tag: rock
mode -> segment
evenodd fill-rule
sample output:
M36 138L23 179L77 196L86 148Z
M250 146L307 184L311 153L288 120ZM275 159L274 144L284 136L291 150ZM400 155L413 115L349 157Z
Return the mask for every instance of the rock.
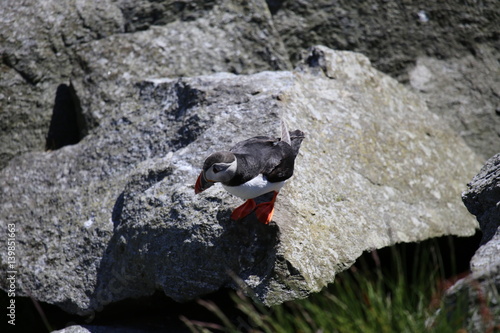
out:
M70 0L63 4L56 0L46 0L42 7L38 1L25 1L21 7L17 2L9 0L0 8L0 39L1 43L0 82L0 108L5 111L0 113L1 132L0 137L0 169L16 154L32 151L43 151L54 104L54 95L61 84L74 86L79 100L82 116L85 121L84 132L90 132L110 112L117 106L117 101L121 100L123 91L117 88L140 78L166 76L176 77L207 74L217 72L250 73L266 70L283 70L291 68L287 54L274 28L267 6L263 0L248 1L243 4L237 1L173 3L169 1L110 1L89 2L84 0Z
M90 328L90 329L83 326L77 325L72 325L60 330L52 331L52 333L90 333L94 331L90 330L95 328L93 327ZM108 330L112 332L113 332L113 329ZM105 332L106 332L106 330L102 330Z
M500 119L499 114L494 111L500 107L500 65L497 53L494 49L485 45L477 46L476 55L467 55L463 57L443 60L427 57L418 58L416 65L410 72L410 85L421 93L431 111L439 115L449 123L455 131L461 135L469 146L485 160L500 151Z
M192 76L222 72L250 74L266 70L291 70L291 62L299 61L301 50L316 44L363 53L368 56L377 68L406 83L424 66L436 74L423 90L429 109L450 121L450 126L459 132L484 160L499 151L500 143L496 138L500 132L499 102L498 23L499 7L494 0L483 1L474 7L466 3L440 4L433 1L399 4L366 1L362 3L345 1L334 3L319 1L273 1L255 0L243 2L228 0L212 1L106 0L91 2L80 0L59 1L46 0L41 7L38 1L29 0L20 5L14 0L5 0L0 12L0 103L0 155L0 169L13 157L26 152L44 150L56 91L61 84L75 86L84 123L81 131L88 133L125 98L117 87L148 77L164 77Z
M500 154L497 154L487 161L480 171L467 186L469 188L462 195L463 202L471 214L476 216L483 233L482 245L486 243L497 233L500 222L500 209L498 205L500 201Z
M60 330L52 331L52 333L145 333L149 332L156 333L165 332L165 330L160 329L156 329L152 327L142 328L135 328L123 326L106 326L84 325L83 326L77 325L72 325ZM167 330L170 332L175 333L177 330ZM177 332L184 332L184 330L180 330Z
M500 211L499 207L500 199L500 153L488 160L481 170L468 185L468 190L464 192L462 196L464 203L472 214L476 215L483 233L482 244L472 259L471 264L472 275L457 284L449 293L448 298L453 301L461 297L467 300L469 315L468 325L472 332L482 332L500 326L500 300L499 296L500 284L500 259L498 255L500 251Z
M98 122L109 115L123 97L123 91L119 87L142 78L191 76L221 72L243 73L247 74L267 70L279 70L292 69L286 51L273 25L265 2L261 0L254 0L243 3L230 0L225 0L216 5L213 3L205 5L201 1L197 12L188 7L197 5L189 4L179 13L175 13L175 6L165 6L163 14L171 17L166 25L150 25L147 30L124 34L118 34L82 45L76 50L79 66L74 68L73 81L83 102L82 110L91 123ZM141 11L135 2L123 1L120 5L134 12ZM145 8L149 8L155 2L141 1ZM136 14L128 13L134 25L139 24L134 20Z
M458 2L443 4L430 1L398 3L369 0L362 3L347 1L332 2L327 0L318 1L270 1L274 24L283 40L293 62L301 58L300 52L312 45L321 44L333 49L350 50L365 54L377 69L403 80L406 75L406 67L413 64L418 57L424 55L439 59L446 59L469 54L479 44L483 43L496 47L498 40L498 26L496 18L499 13L499 8L495 0L485 1L476 6Z
M460 280L447 291L442 309L448 317L453 317L455 312L462 314L467 313L465 324L468 332L488 332L493 331L500 326L500 300L499 296L500 284L500 259L498 255L500 251L500 211L498 207L500 200L500 154L497 154L487 161L485 165L468 185L468 190L462 194L463 201L471 213L476 215L483 233L482 244L473 257L470 264L472 273L464 279Z
M498 256L500 249L500 233L497 227L497 230L491 239L486 243L481 246L475 254L471 261L471 267L472 271L478 274L487 275L487 276L498 280L500 277L499 273L500 267L500 259ZM498 289L498 282L496 284Z
M394 80L372 68L367 57L352 52L335 52L324 47L314 47L297 71L267 72L250 75L219 74L187 78L150 79L117 87L125 92L117 108L80 142L51 152L34 152L15 157L1 172L0 228L3 233L9 224L15 224L18 295L32 295L37 300L57 305L69 312L84 315L100 309L107 304L127 298L151 295L158 289L177 301L189 300L224 287L237 287L244 282L255 298L267 304L276 304L315 292L334 280L335 274L347 268L366 250L450 234L464 236L473 234L477 225L459 201L461 185L479 168L474 154L439 117L429 112L423 101ZM230 211L242 202L216 186L195 197L193 186L204 160L210 153L255 135L279 135L279 120L282 114L291 129L301 129L307 134L296 162L296 172L278 198L273 222L266 227L251 218L237 223L229 219ZM1 271L7 271L6 252L2 254ZM5 290L5 279L0 285Z
M63 3L54 0L44 1L43 5L35 1L25 1L21 6L17 1L5 0L0 9L0 52L2 56L0 62L0 110L0 122L2 127L0 133L0 168L4 167L9 160L16 155L30 151L43 151L45 147L45 138L47 134L56 91L58 86L63 83L68 83L75 60L73 49L76 45L113 34L123 32L123 19L118 8L109 1L91 2L79 0L71 0Z
M448 289L443 300L443 304L440 311L446 314L447 318L459 318L463 321L463 325L468 332L476 333L489 332L494 332L500 323L500 310L498 292L500 285L500 271L498 265L487 271L475 271L469 276L456 282L452 287ZM495 248L491 249L498 256L500 237L496 236L495 243Z
M485 161L500 150L500 114L500 72L498 36L500 32L498 22L500 11L497 1L489 0L472 6L468 3L456 1L444 3L432 1L409 2L401 3L372 0L361 2L338 1L269 1L274 23L293 62L299 60L301 50L317 44L324 45L334 49L355 51L366 55L376 68L411 86L415 86L415 74L432 73L431 80L425 83L422 92L430 110L444 118Z

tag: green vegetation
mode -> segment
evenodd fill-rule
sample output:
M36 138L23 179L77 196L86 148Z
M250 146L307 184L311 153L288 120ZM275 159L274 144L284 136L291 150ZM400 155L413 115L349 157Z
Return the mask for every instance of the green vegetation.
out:
M349 270L338 275L334 283L320 293L312 295L307 299L290 302L269 308L255 303L240 292L235 292L232 297L237 313L226 314L213 302L202 301L198 302L218 317L219 323L200 322L182 318L192 332L304 332L358 332L362 333L375 332L440 332L467 332L464 327L468 309L466 299L456 304L452 313L437 313L444 290L443 285L445 273L445 267L454 269L455 263L453 258L448 258L444 263L437 244L425 243L425 246L418 246L407 252L405 247L393 247L387 263L381 263L377 251L364 256Z

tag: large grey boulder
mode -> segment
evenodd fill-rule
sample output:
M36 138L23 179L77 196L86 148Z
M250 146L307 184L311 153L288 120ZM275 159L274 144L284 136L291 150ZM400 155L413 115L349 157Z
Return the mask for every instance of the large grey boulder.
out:
M74 100L81 110L85 122L81 130L84 135L98 125L104 115L116 106L113 102L121 100L123 91L117 87L136 81L136 77L187 76L207 74L218 72L249 73L266 70L282 70L291 68L287 54L273 26L270 13L264 0L238 1L227 0L214 2L126 1L47 0L42 3L32 0L20 2L5 0L0 8L0 107L0 168L18 154L30 151L43 151L57 88L61 84L73 84L78 92Z
M468 145L485 160L494 155L500 150L500 81L500 63L498 59L498 51L486 45L481 45L477 47L475 55L469 55L445 60L428 57L418 57L415 66L409 71L409 82L412 88L419 92L426 102L430 110L444 119L458 133L462 136Z
M127 298L149 295L159 289L174 300L185 301L224 287L237 287L243 282L256 299L270 305L306 296L333 281L336 274L350 266L364 251L402 242L412 242L443 235L472 235L477 225L460 202L461 187L479 168L474 154L439 117L429 112L424 102L393 79L373 69L365 56L349 52L335 52L324 47L314 47L295 72L267 72L251 75L220 74L177 79L167 78L152 79L118 87L126 92L115 110L78 144L50 152L35 152L16 157L1 172L0 231L5 233L8 222L16 225L18 295L31 295L38 300L58 305L70 313L88 314L110 303ZM236 223L229 218L231 210L242 202L215 186L198 196L194 195L193 186L205 156L254 135L278 135L281 114L291 129L299 128L307 134L296 162L295 174L278 196L274 221L267 227L250 218ZM1 271L7 271L5 252L1 256Z
M458 282L448 290L441 311L447 311L447 316L452 317L455 311L468 314L465 321L466 328L471 332L486 332L493 331L500 326L500 256L500 212L499 208L500 200L500 154L497 154L487 161L484 166L468 185L468 189L462 194L463 201L469 211L477 217L483 234L481 245L471 260L471 274Z
M361 2L353 1L304 0L300 1L269 1L274 23L292 60L299 60L301 50L317 44L325 45L333 49L355 51L366 55L376 68L421 92L432 112L444 117L484 161L500 150L500 97L499 26L500 7L496 0L481 1L473 4L461 1L436 2L432 0L400 2L371 0Z
M500 208L498 204L500 201L500 154L497 154L489 159L477 175L472 180L468 185L468 189L462 195L463 202L470 212L472 214L476 216L481 228L483 235L482 244L487 243L497 232L500 225Z
M138 3L134 1L117 1L126 19L127 34L116 34L108 38L95 40L81 45L75 49L76 57L79 65L74 67L72 83L77 87L78 95L82 103L82 111L90 123L100 122L103 117L107 117L125 93L121 87L135 81L149 77L170 77L191 76L222 72L246 74L269 70L286 70L291 68L287 53L275 29L266 4L264 0L255 0L242 2L230 0L205 3L201 1L175 5L168 2L159 2L144 0ZM152 18L147 11L153 11L158 19L152 22L146 21Z
M123 32L123 18L118 8L109 1L91 2L78 0L62 1L51 0L42 2L36 1L26 1L21 4L17 1L5 0L0 8L0 87L0 122L1 126L0 137L0 169L15 155L29 151L43 151L45 147L45 138L47 134L56 90L59 84L68 82L74 65L73 48L77 45Z
M404 78L408 64L412 65L418 57L426 55L434 58L445 59L470 54L479 43L498 47L498 35L499 29L497 20L500 10L495 0L487 0L474 5L458 1L450 1L443 3L428 0L400 3L371 0L356 2L343 0L333 3L327 0L305 0L303 1L269 1L274 23L293 61L299 60L301 51L312 44L322 44L334 49L353 50L365 54L373 63L376 68L395 77Z
M339 1L333 4L329 1L275 1L253 0L244 2L228 0L209 1L107 0L98 1L72 0L19 1L5 0L0 8L0 162L0 169L13 157L24 152L44 150L55 94L60 84L72 84L78 94L72 97L86 122L79 127L80 138L90 131L125 97L117 87L150 76L193 76L218 72L253 73L265 70L289 70L300 57L301 50L316 44L363 53L368 56L377 68L422 91L431 111L444 116L484 160L500 149L500 140L494 140L500 131L499 103L498 18L500 8L494 0L483 1L472 6L458 1L443 3L432 1L397 4L372 0L363 2ZM424 86L414 85L414 78L427 70L436 74Z

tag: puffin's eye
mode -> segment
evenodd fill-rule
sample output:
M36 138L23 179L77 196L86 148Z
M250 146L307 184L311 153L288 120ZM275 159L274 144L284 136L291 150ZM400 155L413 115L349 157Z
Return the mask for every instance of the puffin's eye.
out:
M212 169L214 173L215 174L228 168L227 167L226 165L214 164Z

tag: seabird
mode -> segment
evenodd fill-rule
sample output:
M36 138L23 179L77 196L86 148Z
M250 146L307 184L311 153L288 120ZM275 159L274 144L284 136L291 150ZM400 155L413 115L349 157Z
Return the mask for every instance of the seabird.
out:
M282 120L281 125L282 138L277 138L262 136L256 136L238 143L227 151L216 152L208 157L204 162L203 169L198 178L195 185L195 194L200 193L218 182L230 193L247 201L236 209L231 213L231 219L236 220L242 219L254 211L259 221L267 225L271 221L274 211L274 203L279 192L286 180L293 176L295 158L298 153L301 143L305 136L303 132L299 130L288 132L286 126ZM272 191L272 201L256 204L254 199Z

